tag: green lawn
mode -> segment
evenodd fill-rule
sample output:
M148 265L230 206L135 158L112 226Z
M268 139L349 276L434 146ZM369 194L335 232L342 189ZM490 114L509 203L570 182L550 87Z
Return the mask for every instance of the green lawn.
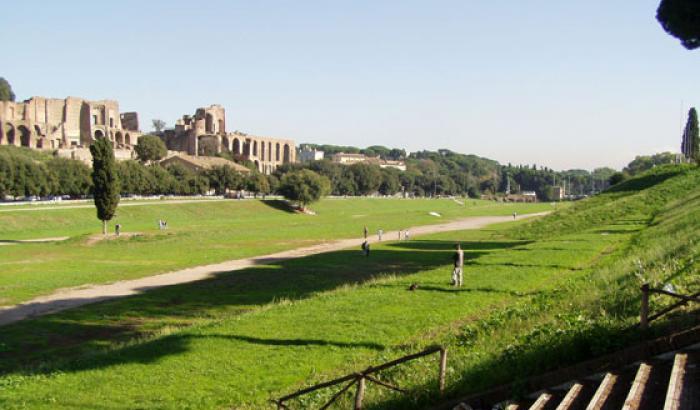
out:
M329 199L314 205L315 216L291 213L279 201L235 200L195 203L154 204L121 207L111 226L120 222L123 232L137 232L140 236L90 243L89 238L101 230L93 209L45 209L38 211L0 211L0 241L10 242L14 240L70 236L66 242L0 245L0 305L11 305L65 287L102 283L141 277L188 267L265 254L337 239L360 236L365 225L374 233L380 227L386 231L471 216L492 215L508 215L515 211L521 214L553 209L550 204L500 204L492 202L470 200L463 206L451 200ZM158 231L157 219L167 220L168 231ZM441 213L441 218L429 215L431 211Z
M368 259L355 250L342 251L233 272L219 278L157 290L141 296L106 303L10 326L4 332L3 370L8 373L6 395L0 394L9 406L36 408L102 405L118 399L119 407L170 408L223 408L231 406L262 407L271 396L281 395L311 380L320 380L414 350L431 340L427 335L436 329L448 328L457 320L475 318L501 306L551 291L562 279L581 274L603 250L623 240L627 235L580 234L551 242L535 242L506 239L501 231L483 230L439 234L376 246ZM460 289L449 287L451 248L455 241L462 241L468 262L465 269L466 285ZM30 363L41 364L39 374L20 376ZM415 293L405 290L414 282L421 284ZM69 398L58 392L71 390Z
M680 167L654 170L652 183L640 188L643 177L610 192L533 223L513 222L478 230L427 235L408 242L387 242L376 246L368 259L355 248L222 274L212 279L154 290L137 296L84 307L3 327L0 336L0 408L105 408L271 408L268 399L416 351L435 343L448 347L448 396L457 396L516 380L612 350L688 321L684 310L642 332L628 328L638 319L640 282L650 282L657 287L670 282L681 292L697 291L700 281L700 191L700 170ZM368 409L425 408L436 401L436 358L427 358L382 374L382 378L412 390L408 398L370 384L367 395ZM459 290L449 286L451 247L458 240L466 252L465 286ZM328 389L291 404L293 408L317 407L334 392ZM670 302L654 298L652 310ZM420 286L415 292L406 290L412 282ZM343 399L344 409L352 398L348 393Z

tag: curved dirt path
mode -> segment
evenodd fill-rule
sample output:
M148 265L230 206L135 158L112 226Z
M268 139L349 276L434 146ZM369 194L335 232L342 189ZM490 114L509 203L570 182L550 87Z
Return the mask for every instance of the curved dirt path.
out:
M0 307L0 326L30 318L66 310L84 305L137 294L161 287L191 282L209 278L220 273L243 269L252 266L275 263L280 261L328 252L357 247L364 240L361 238L352 238L333 241L271 254L222 262L217 264L203 265L137 279L98 285L87 285L82 287L61 289L49 295L41 296L24 303L12 306ZM471 217L444 223L414 227L409 227L410 238L426 234L459 230L479 229L490 224L514 220L512 216L484 216L480 217ZM386 242L395 241L398 237L398 231L386 231L383 236ZM517 216L518 220L548 214L543 212ZM369 235L368 243L377 243L376 235Z

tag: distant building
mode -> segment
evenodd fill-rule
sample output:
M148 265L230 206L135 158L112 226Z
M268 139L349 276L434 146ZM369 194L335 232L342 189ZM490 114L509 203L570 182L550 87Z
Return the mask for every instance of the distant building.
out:
M199 156L193 156L185 154L176 154L160 161L160 164L164 166L171 164L179 164L193 171L207 170L217 166L222 166L227 165L239 172L247 174L250 173L249 169L239 164L221 157Z
M379 165L382 168L394 168L402 171L406 171L406 166L404 161L386 160L380 160Z
M309 147L305 147L299 151L297 157L300 163L304 163L321 160L324 158L324 151L313 149L307 148Z
M553 193L552 198L555 200L563 200L565 197L565 187L555 186L552 191Z
M363 154L345 153L341 153L333 154L332 159L333 162L345 165L350 165L355 163L359 163L366 162L368 158Z
M351 165L357 163L368 163L378 165L382 168L394 168L403 171L407 169L404 161L386 160L380 158L379 156L375 157L368 157L363 154L339 153L332 156L333 162L345 165Z

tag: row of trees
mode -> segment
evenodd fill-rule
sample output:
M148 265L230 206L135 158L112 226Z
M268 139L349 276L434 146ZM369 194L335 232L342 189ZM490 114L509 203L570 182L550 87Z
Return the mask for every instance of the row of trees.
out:
M215 167L209 170L196 172L175 163L164 167L156 163L147 165L137 161L129 160L116 162L114 166L118 181L118 190L121 195L190 195L205 194L212 190L221 195L227 191L244 189L256 193L267 194L277 189L279 182L275 176L267 176L254 172L247 176L240 173L228 166ZM14 147L1 147L0 152L0 197L55 196L68 195L72 197L83 197L94 193L94 186L91 176L92 168L80 161L43 155L39 156L34 152L27 149Z

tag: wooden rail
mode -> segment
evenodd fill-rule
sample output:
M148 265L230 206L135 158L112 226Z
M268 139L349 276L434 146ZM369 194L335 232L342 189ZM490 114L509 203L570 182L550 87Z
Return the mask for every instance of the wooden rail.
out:
M661 289L655 289L650 287L649 284L643 284L641 288L642 295L640 313L640 328L644 329L648 328L649 322L653 321L666 314L682 306L686 305L690 302L700 302L700 292L697 292L691 295L683 295ZM679 299L681 300L653 314L649 315L649 298L652 293L660 294Z
M361 410L366 388L366 380L383 387L406 394L408 391L381 380L371 375L381 371L409 361L435 353L440 351L439 376L439 390L441 394L444 392L447 360L447 351L445 347L435 346L425 350L396 359L377 366L371 366L363 371L351 374L299 390L286 396L271 400L276 405L278 410L289 410L290 408L285 402L311 392L343 383L348 382L345 386L335 393L329 401L319 408L319 410L326 410L345 392L355 385L357 386L354 405L354 410Z

